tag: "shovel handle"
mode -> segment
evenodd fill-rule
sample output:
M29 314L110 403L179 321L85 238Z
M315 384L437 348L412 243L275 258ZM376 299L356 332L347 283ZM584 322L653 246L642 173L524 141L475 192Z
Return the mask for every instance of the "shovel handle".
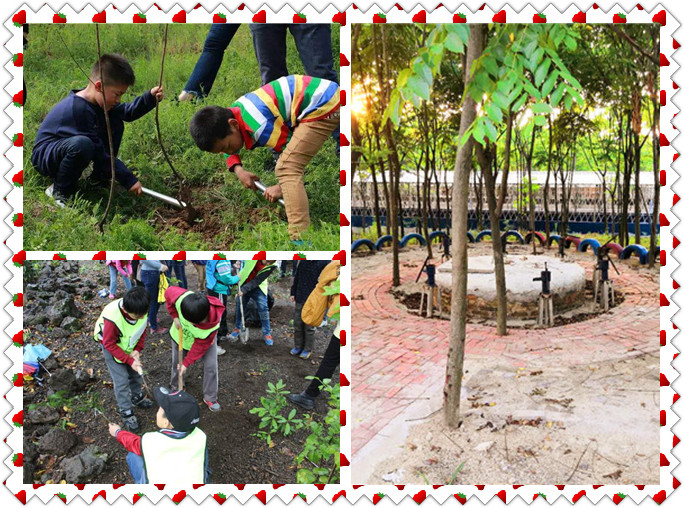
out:
M181 373L181 368L183 360L183 330L182 325L179 329L179 339L178 343L179 349L178 353L179 357L178 362L178 374L179 378L178 383L178 389L182 391L183 389L183 377Z
M180 209L183 209L187 207L186 203L180 200L164 194L145 187L141 187L142 193L154 198L158 199L170 205Z
M259 191L263 194L264 194L267 188L264 184L257 180L256 181L255 179L254 184ZM284 206L285 206L284 200L280 197L277 202Z

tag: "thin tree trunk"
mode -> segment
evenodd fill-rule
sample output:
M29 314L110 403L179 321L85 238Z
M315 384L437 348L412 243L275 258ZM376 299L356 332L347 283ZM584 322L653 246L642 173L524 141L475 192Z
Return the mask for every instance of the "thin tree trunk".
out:
M549 183L551 171L552 149L553 145L552 132L552 121L549 115L548 123L549 129L549 143L547 167L547 173L543 193L544 218L545 222L545 230L547 242L547 246L551 247L550 238L551 232L549 214L549 205L548 201L549 189Z
M444 390L445 402L445 416L447 425L452 428L458 428L460 416L460 402L466 332L467 288L467 276L468 188L469 174L472 161L472 151L474 142L472 136L458 149L455 163L452 196L452 250L453 258L450 335ZM473 63L482 54L484 35L486 25L471 24L464 68L465 90L470 82L471 71ZM464 99L459 130L458 142L476 118L475 103L468 94ZM457 182L466 182L462 185L457 185Z

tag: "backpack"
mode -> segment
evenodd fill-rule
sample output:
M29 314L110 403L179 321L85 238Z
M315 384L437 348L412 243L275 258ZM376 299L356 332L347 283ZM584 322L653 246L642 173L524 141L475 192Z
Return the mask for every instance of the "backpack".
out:
M301 318L304 323L310 326L320 326L326 311L332 304L335 297L339 298L339 295L327 295L323 294L324 288L339 278L340 269L340 265L339 261L331 261L323 270L319 276L317 285L309 296L302 309Z

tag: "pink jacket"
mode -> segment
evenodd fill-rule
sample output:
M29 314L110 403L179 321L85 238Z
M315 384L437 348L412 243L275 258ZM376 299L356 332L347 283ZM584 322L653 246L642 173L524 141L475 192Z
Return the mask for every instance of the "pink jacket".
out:
M104 263L109 266L114 266L120 274L124 277L132 277L132 264L128 261L113 260L109 260Z

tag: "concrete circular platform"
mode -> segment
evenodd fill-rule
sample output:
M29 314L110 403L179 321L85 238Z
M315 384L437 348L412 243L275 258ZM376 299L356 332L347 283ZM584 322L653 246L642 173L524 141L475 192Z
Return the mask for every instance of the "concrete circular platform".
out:
M506 255L505 259L506 287L508 306L508 316L519 318L536 318L538 311L538 300L542 287L541 282L532 280L540 277L546 266L551 273L551 286L555 313L559 314L582 306L585 301L585 287L586 281L584 268L576 263L548 256L514 255ZM495 317L497 308L494 263L492 256L476 256L468 259L468 314L473 317L490 318ZM449 306L452 281L452 263L449 261L437 267L435 281L442 288L443 298L443 305Z

